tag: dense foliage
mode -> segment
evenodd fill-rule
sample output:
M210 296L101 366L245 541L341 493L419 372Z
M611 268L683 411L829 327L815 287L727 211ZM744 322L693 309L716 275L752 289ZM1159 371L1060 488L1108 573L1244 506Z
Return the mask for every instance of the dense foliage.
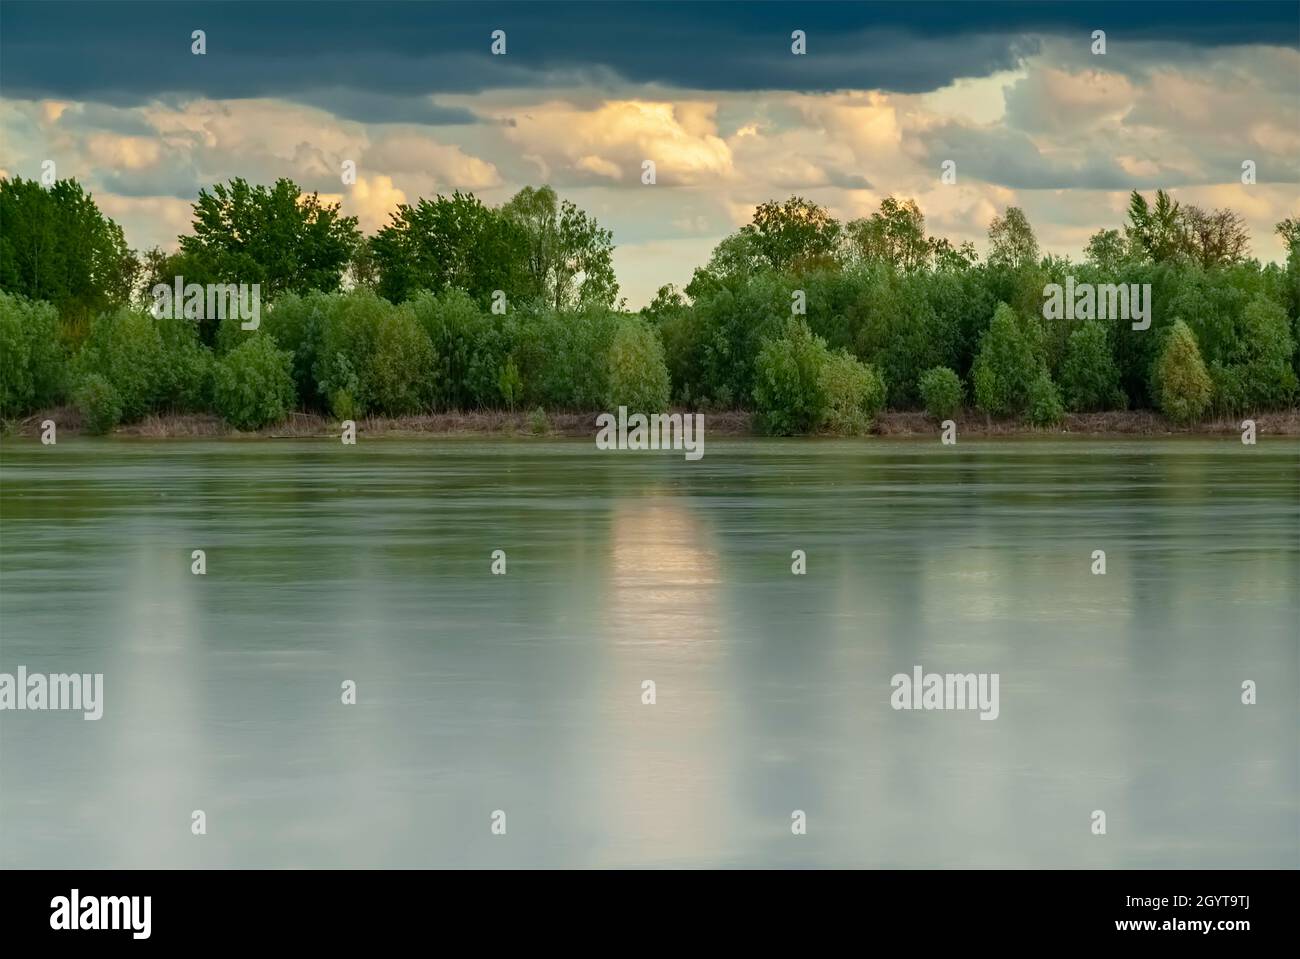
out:
M1300 226L1288 219L1276 228L1289 253L1283 265L1249 259L1248 233L1233 211L1182 206L1161 190L1153 200L1133 193L1126 223L1094 233L1080 262L1042 253L1024 211L1007 208L990 225L987 261L981 263L972 245L931 236L915 201L889 197L869 216L842 224L817 204L799 197L760 204L751 222L722 241L682 290L667 286L636 315L620 308L611 233L549 187L526 188L497 208L461 192L402 205L375 236L361 237L354 220L284 179L267 188L236 180L202 191L177 252L135 254L77 183L0 180L0 416L7 419L72 400L97 431L159 412L213 410L243 429L271 424L296 408L343 417L477 409L570 410L751 409L770 433L861 432L882 408L924 409L938 420L956 416L967 402L986 414L1050 426L1074 412L1154 408L1176 421L1291 407L1300 397ZM187 320L151 316L149 288L183 276L185 283L260 283L261 327L246 331L238 318ZM1118 318L1046 319L1042 308L1049 283L1150 290L1144 323Z

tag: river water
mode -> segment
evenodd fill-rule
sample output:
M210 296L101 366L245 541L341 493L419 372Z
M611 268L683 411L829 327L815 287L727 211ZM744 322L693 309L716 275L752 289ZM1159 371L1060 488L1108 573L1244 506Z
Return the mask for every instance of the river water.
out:
M0 457L0 671L103 673L103 718L33 710L0 712L0 866L803 866L1294 867L1300 864L1300 442L1175 439L960 441L710 439L698 463L671 452L596 451L590 441L477 438L362 440L353 448L331 441L5 440ZM967 709L894 710L892 676L924 672L998 675L997 719ZM193 574L193 550L205 551L206 574ZM493 575L493 550L504 550L505 575ZM794 550L806 556L806 574L792 574ZM1255 683L1255 704L1242 704L1244 682Z

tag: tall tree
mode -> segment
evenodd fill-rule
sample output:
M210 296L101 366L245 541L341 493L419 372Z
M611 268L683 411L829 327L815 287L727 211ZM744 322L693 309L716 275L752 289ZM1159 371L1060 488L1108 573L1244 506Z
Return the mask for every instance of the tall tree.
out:
M421 198L414 206L402 204L391 217L391 221L367 243L374 262L375 287L380 294L394 303L409 298L422 288L438 294L448 289L460 289L482 304L500 289L510 297L527 292L528 274L524 264L529 252L527 234L520 225L500 211L485 206L476 196L457 191L450 197ZM354 268L365 265L354 260Z
M834 262L840 242L841 224L819 205L796 195L782 203L768 201L758 206L751 222L740 230L741 234L749 237L754 251L774 270L782 271L814 268Z
M1207 211L1190 205L1182 209L1183 242L1187 254L1204 268L1232 265L1244 261L1249 253L1250 243L1244 220L1238 213L1226 208Z
M360 237L355 217L341 216L338 204L322 203L316 193L306 194L292 181L281 177L272 187L250 185L241 177L200 192L194 207L193 234L180 237L181 252L188 259L177 264L189 266L210 282L261 283L263 297L270 298L282 292L336 291Z
M1185 243L1180 206L1164 190L1158 190L1154 207L1139 192L1133 191L1130 197L1129 221L1125 228L1125 233L1134 254L1144 259L1159 263L1177 260L1185 252Z
M46 190L37 180L0 178L0 289L54 304L65 321L80 322L129 300L141 265L127 245L120 226L102 214L93 199L74 179L58 180Z
M502 207L503 213L524 230L527 244L525 260L531 293L553 309L562 310L581 304L613 306L619 289L612 262L613 242L611 232L570 201L561 201L550 186L526 187Z
M1039 257L1038 245L1032 229L1023 211L1016 207L1008 207L1003 216L995 216L990 226L988 234L990 245L988 261L991 266L1008 266L1016 269L1036 265Z
M863 260L885 263L898 270L908 272L925 268L937 246L926 238L924 216L913 199L900 202L891 196L882 200L879 211L869 217L852 221L848 224L847 231L850 249Z

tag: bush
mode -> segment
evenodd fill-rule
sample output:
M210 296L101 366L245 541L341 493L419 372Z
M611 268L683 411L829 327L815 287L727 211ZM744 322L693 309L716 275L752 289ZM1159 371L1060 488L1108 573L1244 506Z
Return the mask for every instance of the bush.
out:
M954 371L946 367L935 367L925 371L921 376L918 385L918 390L927 413L937 420L951 419L960 410L963 400L963 388L961 380Z
M548 433L550 429L549 419L545 411L541 407L537 407L529 414L528 423L530 431L536 435L542 435Z
M272 337L279 348L293 353L293 374L299 398L307 407L316 407L322 402L314 375L314 367L326 318L342 295L313 292L303 296L293 293L283 294L263 309L260 332Z
M1042 368L1028 332L1023 329L1012 309L1004 303L998 306L988 330L983 334L979 353L972 367L972 378L977 406L990 415L1006 415L1023 411L1028 404L1030 389Z
M296 396L292 374L292 354L277 348L273 339L265 335L255 335L214 363L213 403L216 412L237 429L251 431L282 420L295 404Z
M211 408L213 361L212 352L200 342L197 324L191 320L164 318L155 320L163 344L164 362L158 396L158 406L191 413Z
M512 355L506 359L498 374L498 388L502 399L507 409L513 412L516 406L522 399L524 387L520 373Z
M381 315L374 336L373 351L364 366L361 389L369 408L387 415L396 416L429 410L434 400L436 379L434 351L428 336L408 309L393 309Z
M1066 404L1071 410L1079 412L1126 408L1127 400L1120 386L1120 373L1110 351L1105 327L1097 320L1088 320L1070 335L1060 373L1060 378Z
M812 432L821 423L827 404L822 376L822 368L829 353L824 341L812 333L808 325L800 317L788 321L784 333L778 338L765 341L754 366L755 382L753 393L760 426L767 432L778 435L788 435Z
M625 405L629 412L653 413L663 411L668 405L670 397L669 375L664 356L663 346L656 332L639 318L627 318L616 329L605 359L608 379L606 409L613 410Z
M1027 420L1035 426L1047 427L1059 424L1063 418L1064 410L1058 389L1048 373L1044 370L1034 380L1029 388L1026 416Z
M113 313L100 315L92 323L75 365L80 378L93 373L101 374L113 387L120 398L123 422L131 422L158 408L171 388L169 361L158 322L147 312L124 307Z
M365 369L374 350L375 335L382 317L393 309L392 305L365 289L333 298L321 320L320 339L314 363L314 375L318 394L328 402L335 416L341 419L355 419L367 412L368 402L363 383Z
M1201 357L1194 334L1184 321L1178 319L1170 330L1154 365L1151 377L1152 393L1160 409L1171 419L1179 423L1189 423L1199 418L1209 406L1212 393L1212 383Z
M472 409L496 407L501 399L499 380L509 346L508 336L493 314L485 312L464 292L454 289L435 296L424 291L406 304L429 338L437 358L437 379L436 404L443 409Z
M83 378L74 394L73 402L81 412L86 431L91 434L105 434L110 432L120 423L122 416L122 406L120 397L115 389L104 375L96 373L92 373Z
M60 339L58 313L51 304L0 291L0 416L14 415L57 402L64 393L66 358Z
M697 328L699 361L698 370L699 382L691 387L693 402L720 408L743 406L753 397L760 375L756 368L759 354L768 338L780 335L790 317L792 288L789 280L769 272L761 272L754 275L733 280L697 299L692 310Z
M524 316L516 326L516 348L514 354L524 385L526 403L554 410L566 409L584 411L603 409L609 397L608 365L600 360L607 356L621 318L611 311L600 307L587 307L571 312L559 313L549 310Z
M823 359L819 379L819 385L824 404L818 425L835 433L854 434L865 432L884 405L886 394L886 384L874 367L863 364L846 351L841 350L827 353Z
M410 308L394 306L364 289L331 298L321 322L321 333L314 366L318 393L328 401L334 415L340 419L355 419L372 412L399 415L425 409L433 402L436 387L435 354L428 337Z
M1210 374L1215 387L1214 406L1224 412L1233 413L1286 406L1295 398L1298 380L1290 362L1295 344L1290 332L1288 319L1281 305L1261 295L1254 298L1244 308L1230 348L1225 351L1227 362L1210 363Z

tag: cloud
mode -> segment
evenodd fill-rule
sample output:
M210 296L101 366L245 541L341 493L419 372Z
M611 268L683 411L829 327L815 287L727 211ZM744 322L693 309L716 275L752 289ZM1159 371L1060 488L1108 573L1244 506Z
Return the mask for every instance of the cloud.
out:
M732 157L728 145L716 133L713 104L697 102L676 103L635 100L613 100L587 110L559 100L527 108L512 117L514 125L503 128L506 139L572 183L624 178L639 185L643 161L654 161L658 186L688 185L727 179L732 175Z
M1136 2L1072 4L869 3L740 4L726 3L337 3L315 7L307 17L301 4L291 2L138 4L107 2L44 4L13 0L5 4L5 31L0 37L0 86L14 97L141 105L165 92L191 99L280 99L312 105L360 122L467 123L469 118L436 105L422 95L619 82L719 91L875 89L916 94L1014 67L1038 49L1042 38L1058 38L1086 52L1088 33L1100 22L1108 29L1112 62L1140 46L1161 42L1206 51L1238 43L1297 47L1293 2L1251 2L1247 16L1237 4ZM490 55L490 34L497 27L508 30L508 55ZM791 55L789 34L796 25L808 35L808 55ZM200 58L190 52L190 33L197 27L206 30L208 52Z

